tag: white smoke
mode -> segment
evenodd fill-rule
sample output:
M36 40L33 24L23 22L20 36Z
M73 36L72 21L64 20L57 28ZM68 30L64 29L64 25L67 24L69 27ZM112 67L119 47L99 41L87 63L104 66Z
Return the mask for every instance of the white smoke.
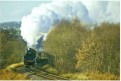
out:
M79 0L81 1L54 1L47 3L42 4L38 7L33 8L33 9L30 15L24 16L22 19L21 30L21 34L23 38L28 44L28 46L30 46L38 44L37 42L41 37L41 36L45 35L44 39L46 39L47 33L52 26L54 22L59 21L63 18L70 20L71 19L76 16L77 17L82 21L84 22L91 23L99 23L103 21L115 22L119 22L120 20L120 15L119 11L120 6L119 1L114 2L102 1L95 1L91 2L83 1Z
M106 21L111 22L115 22L115 23L120 21L120 2L118 1L82 1L82 2L86 7L89 13L90 18L91 16L91 20L93 20L93 21L98 23Z

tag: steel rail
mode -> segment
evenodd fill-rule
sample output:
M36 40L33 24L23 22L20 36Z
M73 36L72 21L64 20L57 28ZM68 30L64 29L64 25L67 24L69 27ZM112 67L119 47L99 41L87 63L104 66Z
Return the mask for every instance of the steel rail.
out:
M44 71L34 67L34 70L35 68L37 72L39 72L47 74L56 78L63 80L68 80L68 79L54 74Z
M39 76L48 80L54 80L54 79L47 76L43 75L39 73L39 74L29 68L26 68L26 70L34 75L35 75Z
M67 79L60 76L49 73L41 70L34 67L30 68L26 68L26 70L33 74L38 75L36 76L40 76L49 80L67 80Z

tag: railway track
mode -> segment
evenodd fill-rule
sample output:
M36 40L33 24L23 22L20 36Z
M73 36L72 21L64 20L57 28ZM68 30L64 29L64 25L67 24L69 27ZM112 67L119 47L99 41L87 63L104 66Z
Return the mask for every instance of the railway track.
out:
M66 78L56 75L43 71L34 67L30 67L32 68L26 68L27 71L35 75L39 76L48 80L68 80Z

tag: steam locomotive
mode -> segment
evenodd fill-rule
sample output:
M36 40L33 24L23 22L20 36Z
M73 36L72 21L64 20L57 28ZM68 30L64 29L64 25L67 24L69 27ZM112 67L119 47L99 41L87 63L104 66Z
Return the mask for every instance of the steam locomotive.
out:
M34 65L38 66L42 66L45 65L49 63L48 58L49 56L50 58L50 55L44 52L45 51L40 51L38 52L35 50L31 48L29 48L26 52L24 56L24 64L27 68L31 66L36 66ZM52 62L51 59L50 62ZM53 57L51 57L51 58L52 58ZM52 64L51 63L51 65L52 65Z
M26 52L24 56L24 64L26 67L33 66L35 65L36 61L36 51L34 49L30 48L26 51Z

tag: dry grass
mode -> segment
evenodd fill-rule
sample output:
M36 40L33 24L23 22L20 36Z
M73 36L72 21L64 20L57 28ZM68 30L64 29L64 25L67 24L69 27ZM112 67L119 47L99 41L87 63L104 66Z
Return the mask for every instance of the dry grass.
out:
M106 73L93 72L91 73L77 73L73 74L71 73L63 74L62 76L71 80L120 80L120 76L117 76L112 74Z
M1 69L3 70L0 70L0 80L27 80L27 77L22 74L13 72L13 71L5 69Z
M66 73L68 74L63 74L62 76L71 80L89 80L87 76L83 74L79 73L71 74L73 73Z
M45 70L48 72L55 74L57 74L57 70L48 65L46 65L41 68Z
M0 70L0 80L27 80L28 78L24 75L20 73L17 73L12 70L15 68L17 68L23 65L23 62L19 62L21 63L12 64L8 66L4 69Z
M90 80L120 80L120 75L116 75L108 73L104 73L96 72L91 72L93 73L88 73L86 74Z
M20 67L25 64L23 62L19 62L21 63L12 64L6 67L7 70L9 70Z

